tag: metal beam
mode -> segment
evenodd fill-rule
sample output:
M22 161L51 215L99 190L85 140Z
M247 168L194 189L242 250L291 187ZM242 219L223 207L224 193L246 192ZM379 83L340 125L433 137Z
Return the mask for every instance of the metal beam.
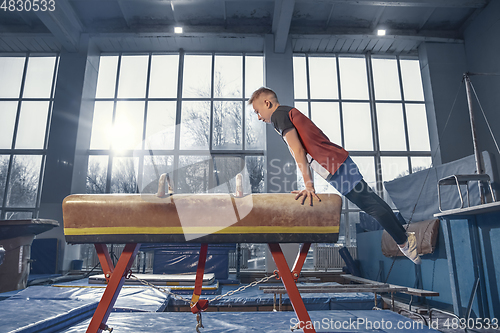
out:
M57 0L54 11L37 11L36 15L68 52L76 52L78 48L78 45L83 25L81 24L80 20L67 0Z
M421 31L432 15L435 12L436 8L432 8L428 10L427 11L423 16L420 23L417 31Z
M380 22L380 20L384 12L386 7L384 5L383 7L379 7L379 9L377 11L375 19L372 23L371 26L372 30L376 29L378 26Z
M356 5L387 6L391 6L430 7L446 7L477 8L481 8L487 5L490 0L387 0L383 1L375 0L300 0L301 3L318 3L322 2L335 3L340 3ZM170 3L190 3L194 4L199 3L206 3L207 0L174 0ZM164 0L134 0L134 2L142 3L153 2L167 2ZM261 0L231 0L234 1L243 1L248 3L253 2L264 2ZM228 0L209 0L212 2L224 2ZM83 2L89 0L72 0ZM100 0L103 1L117 1L115 0ZM276 2L273 0L266 0L269 2Z
M295 0L276 0L275 5L275 10L273 20L273 31L275 38L275 53L281 53L285 52L286 44L288 39L291 23L293 12L294 10Z
M359 5L382 6L389 6L400 7L404 6L409 7L434 7L465 8L483 8L488 4L490 0L387 0L383 1L371 0L300 0L301 3L333 3ZM169 2L174 3L190 3L194 4L207 2L205 0L175 0ZM142 3L155 2L165 2L165 0L134 0L134 2ZM262 0L231 0L234 1L243 1L248 3L253 2L262 2ZM212 2L224 2L228 0L209 0ZM72 0L82 2L87 0ZM100 0L103 1L117 1L115 0ZM266 0L269 2L276 2L273 0Z
M171 1L170 5L171 4L172 15L174 19L174 20L177 24L178 20L176 15L174 1Z
M121 0L117 0L117 3L122 14L127 27L128 28L130 28L130 20L127 16L124 10L123 5L123 1Z
M488 0L388 0L384 1L364 0L300 0L300 2L305 2L316 3L320 2L337 3L341 3L353 5L385 6L400 7L430 7L461 8L482 8L486 6L489 2Z
M332 4L331 7L331 9L325 25L325 29L328 28L329 24L330 24L331 18L334 12L335 6L335 4Z
M16 11L17 14L21 19L29 28L33 28L33 22L29 20L26 16L26 13L28 12L22 11Z

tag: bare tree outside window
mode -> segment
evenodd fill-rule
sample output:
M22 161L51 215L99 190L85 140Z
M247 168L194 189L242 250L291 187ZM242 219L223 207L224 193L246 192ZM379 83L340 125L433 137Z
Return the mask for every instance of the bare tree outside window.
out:
M15 155L10 174L10 178L9 187L7 193L7 207L13 207L34 208L36 205L37 192L39 183L40 171L42 156L37 156Z
M0 155L0 200L3 201L3 195L4 197L6 183L8 167L9 160L9 156L5 155Z
M106 180L107 176L108 156L90 156L89 159L87 176L86 189L86 193L91 194L99 194L106 193Z
M111 193L138 193L137 178L136 176L138 168L138 158L120 157L115 157L113 160L112 174L111 179Z

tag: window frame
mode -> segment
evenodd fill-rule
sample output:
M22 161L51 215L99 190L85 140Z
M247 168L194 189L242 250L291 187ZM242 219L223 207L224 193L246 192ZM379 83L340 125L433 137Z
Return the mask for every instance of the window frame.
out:
M15 120L15 124L12 136L12 140L10 148L4 149L0 149L0 155L8 156L8 164L5 185L1 198L0 215L0 219L9 219L6 213L31 213L31 218L38 218L40 206L47 152L48 142L52 117L53 106L55 97L55 88L56 88L60 57L59 53L34 53L29 52L25 53L6 53L0 54L0 57L23 57L24 61L21 84L18 97L6 98L0 98L0 101L10 101L17 102L17 107ZM7 206L7 198L9 186L11 178L13 164L15 156L41 156L41 159L35 204L33 207ZM42 148L37 149L27 148L16 148L16 142L19 129L19 124L23 102L33 102L48 102L48 108ZM24 92L28 67L30 59L38 57L55 57L49 98L37 98L24 97Z
M294 103L307 103L308 111L308 116L311 120L312 115L311 104L315 102L329 102L338 103L340 119L341 142L339 144L345 147L345 133L343 103L369 103L371 120L373 150L349 150L350 155L354 157L373 157L374 163L376 182L376 193L391 204L390 198L385 198L385 191L383 183L382 164L383 157L406 157L409 174L413 173L412 169L412 157L427 157L431 158L431 148L427 151L420 151L410 150L409 133L407 120L406 105L411 104L425 106L425 98L421 101L405 100L401 64L401 60L419 60L418 56L394 55L353 54L337 53L321 54L315 53L294 53L292 58L301 57L305 57L306 75L306 82L307 94L306 98L294 98ZM377 103L400 104L402 107L403 123L405 136L405 146L406 150L385 151L380 149L380 140L377 113ZM311 98L309 64L309 59L314 57L331 57L335 59L337 79L338 98L326 99L317 99ZM340 72L340 64L339 59L344 57L353 58L365 58L365 63L368 88L368 99L343 99ZM399 82L399 86L401 97L397 100L378 100L375 95L374 76L372 64L372 59L395 59L397 64L397 69ZM345 222L343 232L346 238L342 240L339 233L339 243L345 242L347 246L355 245L355 229L350 220L349 216L361 210L347 200L344 200L342 211L342 218Z
M146 156L173 156L173 180L177 188L178 168L182 156L211 156L208 175L214 175L214 162L216 158L227 157L236 157L241 159L241 167L245 165L245 158L249 156L264 157L264 170L266 154L265 149L246 149L246 113L251 111L246 106L249 97L245 96L245 74L246 68L245 64L247 56L260 56L264 59L264 53L226 52L141 52L131 53L127 52L101 53L100 57L107 56L119 56L116 71L116 81L114 89L114 96L104 98L94 97L92 101L113 101L113 124L116 114L116 106L118 101L144 101L144 119L142 135L143 143L146 138L146 122L148 111L148 102L153 101L171 101L176 103L175 128L176 126L174 145L173 149L163 150L156 149L148 150L143 146L140 151L127 150L119 153L114 152L112 148L104 149L88 149L86 153L88 162L90 156L108 156L108 162L106 174L106 184L105 193L111 193L111 183L113 163L115 158L124 157L139 157L139 161L137 177L137 193L143 186L143 180L144 160ZM182 110L183 102L201 101L210 103L210 131L209 150L180 149L180 130L182 119ZM242 106L242 149L214 149L212 143L213 131L214 103L219 101L240 102ZM146 82L146 92L144 98L128 98L118 97L119 82L122 56L130 55L148 55L148 70ZM186 55L207 55L212 57L210 97L183 97L183 88L184 60ZM161 98L155 97L149 97L152 55L178 55L177 96ZM214 97L214 84L215 56L242 56L242 95L236 98L230 97ZM214 177L210 176L205 188L210 189L214 188ZM267 176L264 171L264 193L267 188Z

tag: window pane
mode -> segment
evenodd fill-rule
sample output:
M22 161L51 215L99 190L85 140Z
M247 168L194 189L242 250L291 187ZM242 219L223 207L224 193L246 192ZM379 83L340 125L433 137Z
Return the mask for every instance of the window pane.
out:
M17 111L18 101L1 101L0 104L0 149L11 149L12 145L13 134L14 130Z
M42 156L15 155L14 158L12 168L9 177L9 184L7 194L7 206L12 207L36 207L36 202L37 194L42 160Z
M240 173L244 174L243 169L244 166L242 158L238 157L214 157L213 161L214 165L214 171L212 179L213 188L209 189L209 192L218 193L234 193L236 190L236 175Z
M145 98L148 63L148 56L122 56L120 69L120 73L118 89L118 98Z
M183 102L182 107L180 146L181 149L191 149L208 150L209 146L208 147L210 132L210 102Z
M18 98L20 94L20 90L23 74L25 59L24 57L0 57L0 71L2 78L0 81L0 98Z
M406 111L407 121L409 140L410 150L415 151L430 151L430 144L429 139L428 124L426 115L425 104L406 104Z
M344 132L345 148L348 150L366 150L370 151L373 150L373 142L370 109L369 103L343 103L342 106L343 114Z
M106 183L108 164L108 156L89 156L87 175L86 188L86 194L99 194L106 193Z
M424 101L422 82L421 78L420 65L418 60L401 60L400 62L401 70L403 85L404 96L405 100L410 101Z
M149 90L149 97L154 98L175 98L177 95L178 73L178 69L179 55L153 55L151 63L150 83Z
M431 167L432 161L431 157L411 157L412 171L412 173L420 171L427 169Z
M372 189L376 191L376 175L375 170L374 157L368 156L352 156L351 154L351 158L356 164L365 181Z
M266 132L265 123L259 121L253 110L252 106L245 105L245 112L246 118L245 122L246 128L245 136L246 140L246 149L264 150L266 145Z
M0 155L0 202L3 202L4 195L7 175L9 160L9 156L7 155Z
M341 194L323 178L318 174L315 172L313 173L314 181L314 185L316 193L331 193L339 195Z
M183 87L183 97L191 98L210 97L211 95L211 88L212 56L186 55L184 58Z
M243 60L242 56L217 56L215 58L214 97L242 97L242 60Z
M382 178L384 182L394 180L394 179L403 177L409 174L408 167L408 162L407 157L388 157L381 157L382 173Z
M245 97L249 98L255 90L259 88L264 85L264 77L263 79L264 71L264 64L262 56L247 56L245 59Z
M113 162L111 180L111 193L137 193L137 178L136 178L138 167L138 161L139 161L137 157L120 157L118 158L114 157Z
M346 238L345 240L346 235L345 231L346 229L345 222L346 224L346 219L345 215L347 214L341 214L340 218L339 229L338 239L337 244L346 244Z
M112 126L113 108L114 102L110 101L96 101L94 107L92 130L91 136L90 149L109 149L110 147L112 131Z
M351 159L355 162L365 182L377 193L376 177L375 168L374 157L368 156L354 156L350 155ZM348 200L345 200L347 203L349 209L357 209L358 207L354 204Z
M406 151L406 144L402 108L402 104L397 104L377 103L376 107L377 109L377 118L379 137L380 149L387 151Z
M50 98L51 91L54 72L54 68L56 57L30 57L28 60L28 64L23 95L24 98Z
M19 220L30 219L33 217L33 213L31 212L11 212L7 211L5 215L5 219L10 220Z
M21 104L20 116L15 148L20 149L43 149L44 145L47 121L49 102L47 101L26 101Z
M177 187L180 191L180 193L206 193L208 189L209 170L210 160L210 156L180 156L179 161L178 177L177 182Z
M307 87L306 64L306 58L302 56L294 56L293 59L293 68L294 90L294 99L308 99L307 92Z
M145 149L158 149L167 150L174 149L176 113L176 102L172 101L160 102L154 101L148 103L146 131L146 144Z
M312 99L338 99L338 84L337 77L336 58L332 57L309 57L310 94Z
M145 156L144 159L143 173L142 188L141 193L157 193L158 189L158 183L160 176L164 173L168 173L171 180L173 180L173 156ZM168 186L166 183L165 190L168 193ZM174 188L174 193L176 190Z
M263 156L246 156L245 158L246 168L249 174L250 183L251 187L251 193L263 193L265 190L265 168L266 170L265 157ZM247 189L244 187L244 193L248 193Z
M144 102L140 101L118 101L116 107L116 113L112 133L112 149L116 151L127 150L140 149L143 138L144 108Z
M359 224L360 222L359 212L350 212L348 213L349 221L349 227L348 225L349 231L349 236L350 246L354 246L353 247L357 246L357 242L356 235L357 237L356 230L356 224Z
M295 102L294 105L295 109L296 108L306 116L309 118L309 111L308 102Z
M340 57L339 60L341 87L341 93L342 99L362 99L367 100L369 99L365 58L352 58Z
M242 148L242 102L214 102L213 123L213 149L229 149L234 150Z
M339 145L342 145L341 136L340 116L339 109L339 104L335 102L336 103L324 102L312 102L311 105L311 114L312 120L324 133L331 141Z
M397 66L397 61L394 59L372 59L373 75L374 80L375 98L378 100L397 100L401 99L400 86L399 82L399 78Z
M381 157L382 178L383 182L389 181L398 178L400 178L409 174L408 161L407 157ZM394 209L396 208L384 186L384 198L387 203Z
M98 79L96 91L96 98L113 98L115 95L116 78L117 72L118 56L101 56L100 61L98 75Z

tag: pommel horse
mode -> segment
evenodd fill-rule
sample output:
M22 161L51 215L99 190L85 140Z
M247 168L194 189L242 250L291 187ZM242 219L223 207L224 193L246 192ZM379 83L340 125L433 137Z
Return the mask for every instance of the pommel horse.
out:
M294 199L295 195L282 193L268 194L260 193L237 197L227 194L175 194L158 196L154 194L105 194L71 195L65 198L63 204L64 233L67 242L74 244L94 243L107 282L107 286L86 332L94 333L109 329L106 323L125 280L130 275L130 270L141 243L180 243L189 242L202 243L193 294L191 301L191 312L196 313L206 310L209 302L200 298L207 251L208 243L267 243L278 269L278 275L284 285L300 323L310 323L310 318L297 287L296 283L306 258L311 243L337 242L342 199L336 194L321 195L321 202L315 201L313 207L302 205ZM303 243L292 270L287 264L279 243ZM111 260L106 244L125 244L126 245L115 267ZM301 327L306 332L315 332L313 328Z

